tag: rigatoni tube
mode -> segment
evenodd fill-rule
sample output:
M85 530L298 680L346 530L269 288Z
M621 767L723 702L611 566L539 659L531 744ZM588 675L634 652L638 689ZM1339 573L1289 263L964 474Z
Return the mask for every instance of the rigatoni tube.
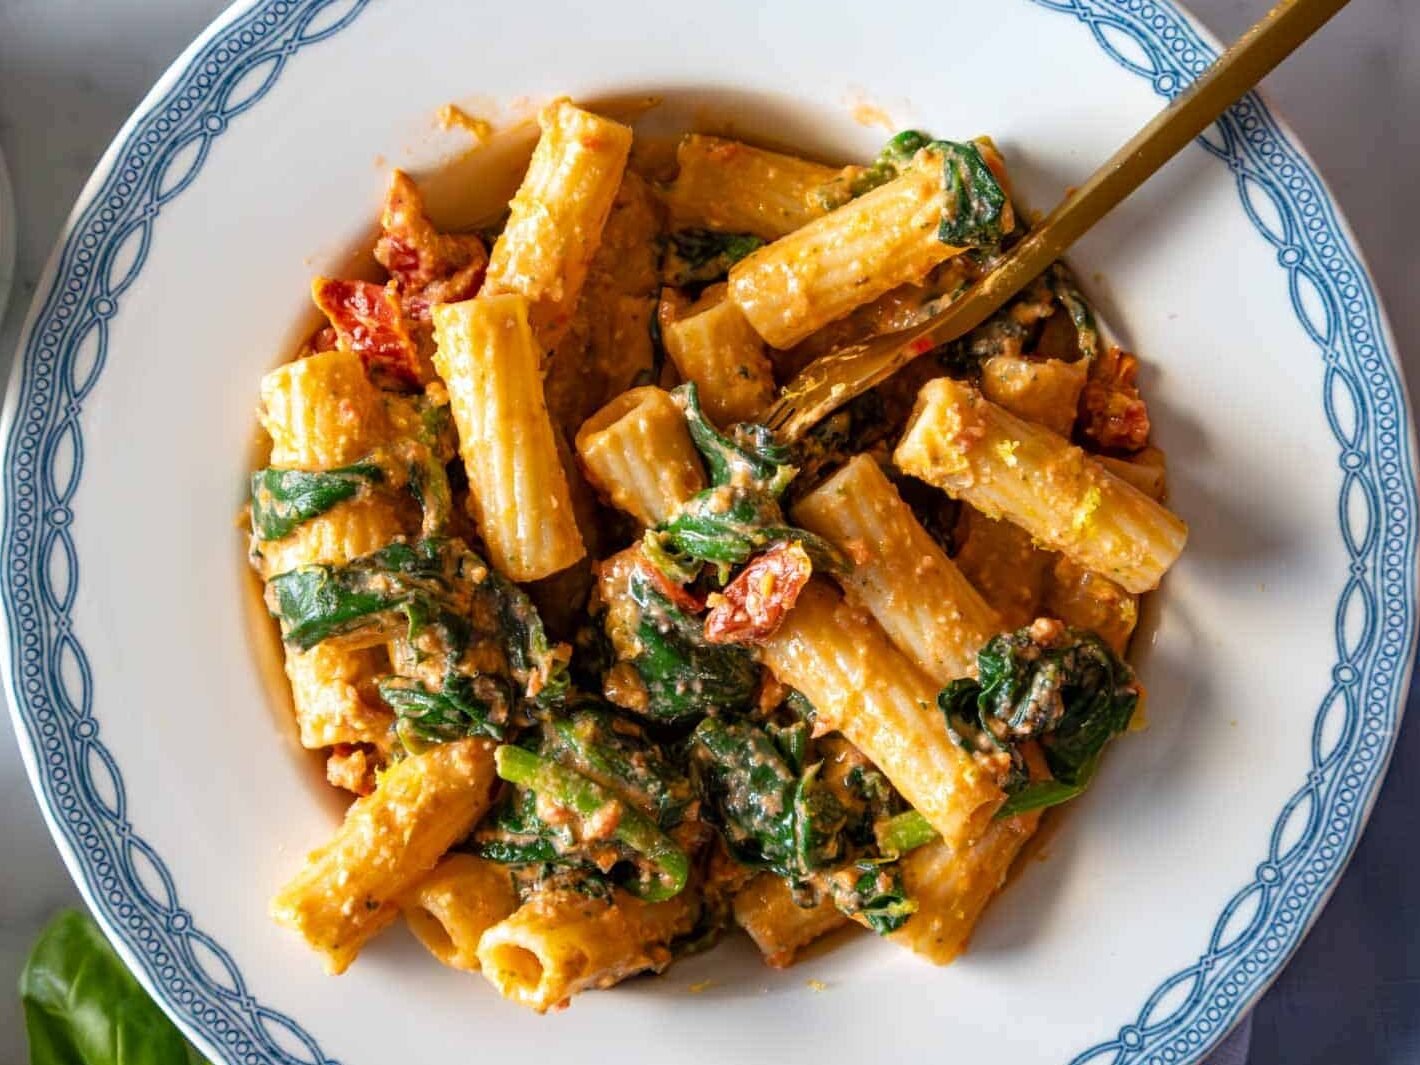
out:
M1029 533L1008 521L991 519L969 506L964 506L954 529L954 541L959 546L952 561L1002 619L1003 631L1012 631L1032 622L1041 612L1052 566L1059 555L1036 547Z
M747 933L760 951L766 964L781 969L792 964L798 951L820 937L851 924L826 895L811 907L801 907L795 902L786 881L776 874L767 872L758 875L734 896L732 908L735 923Z
M771 402L774 392L773 368L765 354L763 342L735 303L724 299L724 286L711 286L683 317L676 317L664 300L661 328L666 351L681 377L696 384L705 410L718 425L754 420Z
M569 101L561 98L543 110L538 119L542 131L525 177L511 203L508 221L492 250L482 293L489 295L515 293L528 297L530 318L541 348L549 350L556 345L569 323L621 181L633 135L627 126L577 108Z
M511 915L519 906L509 867L468 853L450 853L426 876L400 897L399 904L409 928L425 947L444 965L464 971L476 971L480 968L477 953L479 941L486 930Z
M386 440L390 429L382 395L369 381L359 356L349 351L333 350L288 363L267 374L261 382L261 422L272 439L271 466L284 469L324 470L358 461ZM369 694L372 677L385 658L383 649L323 645L304 651L287 646L283 650L301 744L312 749L343 743L387 743L391 713ZM373 495L348 499L275 540L254 539L252 560L264 580L310 563L342 564L385 545L406 530L400 505L389 496Z
M477 951L483 973L504 997L540 1012L565 1005L572 995L591 988L606 988L638 972L663 970L672 960L669 943L692 928L699 912L699 900L689 891L661 903L646 903L617 889L610 901L569 888L539 891L508 918L484 932Z
M824 537L855 563L841 579L850 599L869 611L894 643L938 685L976 673L976 652L1003 627L998 616L917 520L875 461L860 454L799 502L792 512L797 524Z
M505 295L434 306L433 319L437 348L433 361L448 390L470 488L469 504L494 566L515 581L531 581L565 569L585 555L543 393L539 351L529 324L527 299L519 295Z
M1155 447L1147 447L1127 460L1108 456L1098 456L1098 461L1109 471L1132 485L1157 502L1164 503L1166 496L1166 471L1164 453Z
M576 435L576 449L589 480L613 505L627 512L644 526L653 526L671 517L679 506L706 486L700 459L689 435L684 415L668 393L651 385L623 392L585 422Z
M1016 355L1002 354L986 359L981 366L981 391L987 398L1019 417L1042 425L1063 436L1069 435L1076 420L1080 396L1088 376L1088 361L1081 359L1071 362L1055 359L1034 359Z
M978 919L1001 886L1019 852L1038 826L1039 811L992 822L980 839L963 851L954 851L937 839L908 853L901 861L905 890L919 907L902 928L887 937L940 965L947 964L964 950Z
M1070 626L1095 632L1119 655L1123 655L1138 620L1138 597L1108 578L1081 567L1064 556L1056 558L1047 586L1043 611Z
M805 588L791 614L762 647L762 660L779 682L799 690L816 709L816 727L838 731L884 772L912 806L955 848L967 845L981 834L1004 797L993 769L952 742L936 702L937 685L894 646L870 616L849 606L835 589L816 579Z
M684 137L677 149L679 172L665 194L672 228L701 228L733 233L749 233L766 240L775 240L825 213L826 207L819 190L842 175L843 170L764 150L733 140L694 134Z
M931 268L962 250L938 240L945 193L942 160L925 149L921 158L898 177L764 247L737 263L729 272L729 295L762 338L775 349L789 348L822 327L900 285L920 280Z
M992 517L1005 517L1030 533L1038 542L1056 549L1082 566L1108 576L1131 592L1151 591L1181 552L1188 532L1184 522L1055 433L1017 418L964 383L941 377L924 385L893 459L900 469L940 488Z
M309 855L303 868L275 897L270 908L275 921L299 932L313 948L324 955L328 972L343 973L369 938L389 924L399 912L397 899L431 869L452 844L466 836L489 807L494 784L493 743L479 738L444 743L394 764L381 776L374 793L353 803L331 841Z
M380 392L369 382L359 356L350 351L332 350L287 363L263 376L260 387L262 402L260 421L272 439L270 466L281 468L321 470L345 465L363 457L379 443L388 431Z

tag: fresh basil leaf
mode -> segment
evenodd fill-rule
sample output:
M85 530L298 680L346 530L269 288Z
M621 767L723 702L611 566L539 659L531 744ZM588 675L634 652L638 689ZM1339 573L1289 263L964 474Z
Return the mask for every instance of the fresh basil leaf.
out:
M73 909L59 913L44 929L30 954L19 983L32 1065L205 1065L205 1059L189 1044L125 966L89 916Z

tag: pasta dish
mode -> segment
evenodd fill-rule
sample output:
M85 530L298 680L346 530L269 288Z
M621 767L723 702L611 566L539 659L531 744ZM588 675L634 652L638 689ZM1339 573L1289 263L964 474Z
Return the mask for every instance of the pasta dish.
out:
M382 280L316 277L311 296L329 322L259 386L270 455L250 479L250 558L279 629L300 744L325 753L328 782L354 795L343 822L276 894L271 911L341 973L376 934L401 918L442 964L484 975L503 996L541 1012L744 931L774 967L837 928L862 928L941 965L955 958L1043 815L1087 789L1110 740L1134 724L1142 689L1124 658L1140 605L1182 551L1187 527L1163 506L1165 476L1132 356L1107 342L1069 270L1057 263L970 335L930 351L790 444L758 422L784 380L837 345L911 325L961 293L1028 229L991 141L950 142L908 130L865 165L832 166L718 137L687 134L664 164L633 150L632 129L562 99L540 113L540 138L506 215L473 232L436 229L410 176L392 174L373 253Z

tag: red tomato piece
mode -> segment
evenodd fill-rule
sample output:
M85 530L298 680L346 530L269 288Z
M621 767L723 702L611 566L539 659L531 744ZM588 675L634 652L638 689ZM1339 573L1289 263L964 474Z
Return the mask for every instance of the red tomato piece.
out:
M428 321L430 305L469 299L477 293L486 271L488 256L482 240L474 234L445 234L438 231L427 217L422 197L416 185L404 172L397 170L393 173L381 219L382 234L375 247L374 256L388 271L397 288L405 314L418 321Z
M705 622L705 638L712 643L754 643L763 641L774 633L793 606L812 573L812 562L799 543L780 543L749 562L741 572L718 596L712 595L709 600L711 607Z
M1111 346L1094 360L1081 399L1082 421L1081 432L1104 449L1128 452L1138 451L1147 445L1151 428L1148 409L1137 387L1138 362L1134 356Z
M393 287L357 280L340 280L317 277L312 285L312 295L316 304L328 317L340 344L359 354L373 380L382 378L399 387L417 387L423 379L417 345L409 330L398 295Z
M705 602L684 587L672 581L656 566L642 557L638 562L639 569L656 587L659 593L684 613L697 614L705 608Z

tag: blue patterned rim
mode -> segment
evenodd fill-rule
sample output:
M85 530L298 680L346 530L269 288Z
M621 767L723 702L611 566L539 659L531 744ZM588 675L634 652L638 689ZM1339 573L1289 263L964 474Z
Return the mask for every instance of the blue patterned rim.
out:
M261 0L212 27L175 65L117 138L96 174L35 299L8 396L0 595L4 601L9 653L3 660L12 709L30 775L61 851L87 900L138 975L210 1056L242 1065L334 1065L299 1021L259 1001L227 951L194 924L162 859L128 820L123 780L92 715L92 675L69 616L78 594L80 564L69 528L82 466L81 413L107 357L107 324L142 266L161 210L197 177L213 140L266 94L295 54L341 31L359 16L368 0ZM1196 962L1161 981L1129 1022L1070 1063L1196 1063L1221 1039L1287 960L1337 881L1358 840L1394 744L1408 681L1416 623L1417 525L1416 481L1406 396L1374 289L1319 175L1259 99L1251 96L1216 124L1200 142L1234 172L1243 206L1261 237L1273 245L1299 321L1316 347L1325 407L1343 476L1337 507L1340 536L1352 563L1337 601L1334 682L1314 717L1311 769L1280 813L1254 878L1228 900ZM1030 0L1083 22L1110 57L1170 99L1204 69L1217 52L1176 6L1163 0ZM140 251L119 278L113 269L133 240Z

